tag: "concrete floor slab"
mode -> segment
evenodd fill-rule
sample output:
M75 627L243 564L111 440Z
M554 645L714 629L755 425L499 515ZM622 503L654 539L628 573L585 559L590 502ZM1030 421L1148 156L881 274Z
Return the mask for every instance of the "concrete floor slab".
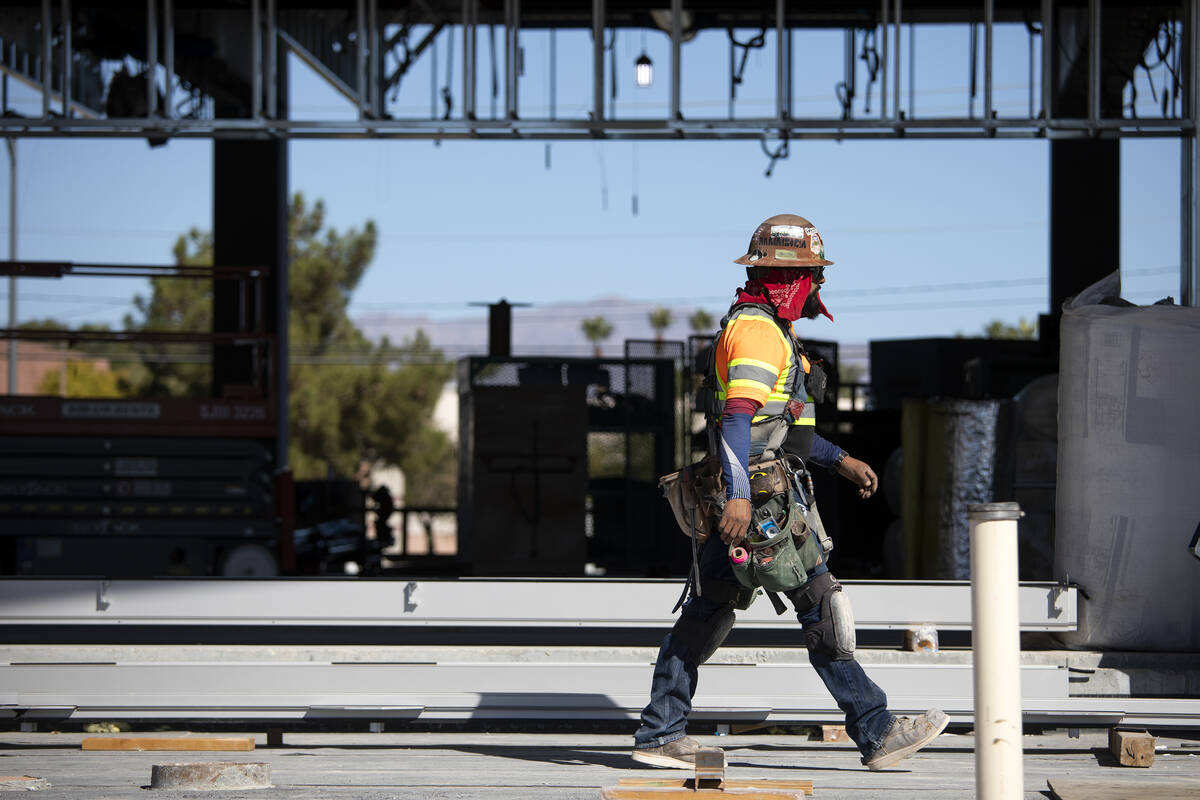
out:
M386 732L382 733L315 733L285 732L282 746L268 747L265 733L256 735L256 749L251 760L270 764L273 787L255 790L157 793L163 795L209 799L326 800L425 800L429 798L486 798L490 800L599 800L601 787L615 786L621 777L670 776L676 772L642 767L629 760L630 736L587 733ZM817 799L886 797L890 800L934 800L974 796L974 739L969 733L945 733L926 749L888 771L871 772L861 765L853 746L812 740L805 735L769 729L755 733L726 736L698 735L703 744L726 748L729 778L812 779ZM152 765L162 761L162 753L81 751L82 733L26 732L0 732L0 774L35 776L51 783L36 796L48 800L146 800ZM1078 739L1060 731L1024 736L1025 798L1044 798L1049 779L1130 781L1139 796L1152 797L1154 783L1193 783L1200 798L1200 740L1161 737L1153 768L1135 770L1115 766L1104 730L1084 730ZM235 760L226 753L189 753L188 762Z

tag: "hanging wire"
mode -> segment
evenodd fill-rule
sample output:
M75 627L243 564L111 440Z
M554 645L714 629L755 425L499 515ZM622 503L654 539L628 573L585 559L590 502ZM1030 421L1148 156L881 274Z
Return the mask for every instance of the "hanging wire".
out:
M453 97L451 89L453 75L454 37L452 32L447 37L447 50L445 83L441 90L442 99L445 107L442 119L448 121L451 117L451 113L453 105Z
M765 47L765 34L768 28L762 27L759 33L748 40L744 42L737 40L734 30L731 26L726 30L731 46L731 67L733 60L733 51L740 48L742 52L740 62L732 74L730 103L732 108L732 103L736 96L736 87L742 83L745 69L747 65L749 53L753 49L761 49Z
M969 55L969 100L968 119L974 119L975 103L977 93L978 36L978 25L973 20L970 24Z
M488 25L489 35L489 45L491 76L491 87L490 106L491 118L495 119L497 115L498 83L498 70L496 46L495 31L495 23Z
M859 58L865 63L868 74L868 83L865 95L864 113L869 115L872 90L877 80L880 69L880 56L876 46L878 29L872 28L866 30L863 41L863 48Z
M842 108L842 120L848 120L852 118L856 78L856 57L857 35L855 30L851 28L844 31L845 38L843 46L844 56L844 73L843 80L835 84L835 95Z
M768 148L766 134L760 140L760 145L764 153L769 158L769 162L764 174L765 177L770 178L777 162L781 159L785 159L789 157L789 146L788 131L784 128L781 132L781 141L778 147L773 151Z

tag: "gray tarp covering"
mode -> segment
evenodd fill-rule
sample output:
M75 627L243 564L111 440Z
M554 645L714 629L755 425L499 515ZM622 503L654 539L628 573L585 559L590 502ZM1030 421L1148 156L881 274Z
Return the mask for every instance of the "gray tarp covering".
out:
M1200 651L1200 561L1189 556L1187 546L1200 520L1200 309L1173 305L1125 306L1110 304L1120 293L1119 273L1115 273L1064 304L1061 335L1055 565L1055 578L1078 583L1085 594L1080 598L1078 631L1062 637L1071 646L1133 650Z

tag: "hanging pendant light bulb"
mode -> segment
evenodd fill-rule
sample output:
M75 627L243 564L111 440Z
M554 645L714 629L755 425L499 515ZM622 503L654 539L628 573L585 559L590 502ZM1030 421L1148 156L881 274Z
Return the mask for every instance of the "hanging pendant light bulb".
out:
M652 61L644 51L635 62L635 82L637 87L642 88L647 88L652 84L653 76L653 68Z

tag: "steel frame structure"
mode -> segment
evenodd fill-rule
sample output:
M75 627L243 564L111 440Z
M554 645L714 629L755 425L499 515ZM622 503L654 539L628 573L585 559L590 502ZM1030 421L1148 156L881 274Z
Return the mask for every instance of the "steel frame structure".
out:
M75 136L324 139L357 138L515 140L723 140L776 138L783 143L771 161L786 154L788 141L813 139L1178 137L1181 141L1181 303L1200 305L1200 159L1195 141L1200 122L1200 59L1195 56L1200 38L1200 0L1183 0L1182 115L1155 119L1113 118L1102 115L1101 0L1087 0L1088 49L1085 117L1060 117L1054 110L1054 17L1061 0L1040 0L1042 107L1024 119L996 118L993 95L994 31L997 19L997 0L982 0L983 52L983 109L979 117L909 118L901 110L902 24L915 21L922 12L904 8L903 0L881 0L869 23L880 31L880 112L875 118L796 118L791 109L791 35L798 12L782 0L775 0L774 116L742 119L685 119L681 112L683 0L671 0L668 32L671 40L669 109L660 119L618 119L605 110L605 29L616 23L603 0L591 0L591 111L587 119L554 119L552 96L550 118L517 118L520 0L503 1L504 118L479 119L475 108L480 0L462 0L458 19L462 43L462 113L454 119L388 119L381 97L390 79L383 74L384 29L379 0L355 0L353 14L356 35L354 85L349 85L278 26L277 0L248 0L250 32L250 113L248 118L175 119L170 102L158 109L157 69L146 70L146 116L135 118L91 118L71 98L72 26L64 24L58 58L61 92L54 92L53 68L41 68L41 117L0 116L0 135L14 138ZM286 118L280 112L278 55L282 50L297 54L356 106L357 120L325 121ZM175 0L145 0L146 51L148 64L158 64L160 38L168 99L175 82ZM53 65L53 0L41 0L41 64ZM71 18L73 0L59 0L60 19ZM12 68L0 65L0 72L29 80ZM839 24L815 21L810 12L807 24ZM868 24L858 19L847 30ZM56 99L62 113L51 112Z

